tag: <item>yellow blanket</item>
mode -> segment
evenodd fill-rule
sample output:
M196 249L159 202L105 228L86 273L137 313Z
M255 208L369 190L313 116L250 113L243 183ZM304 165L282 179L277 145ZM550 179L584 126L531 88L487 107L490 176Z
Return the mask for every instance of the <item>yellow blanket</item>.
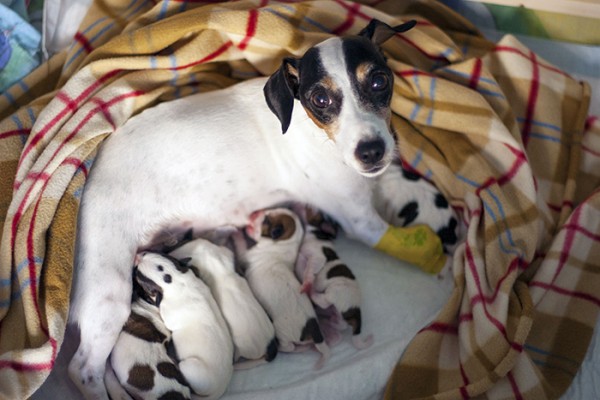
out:
M451 399L472 397L540 399L557 397L569 385L586 351L600 305L600 184L600 128L591 118L585 127L590 87L569 77L509 36L496 44L488 42L464 19L432 0L414 2L378 1L284 1L250 0L235 2L195 1L95 0L69 51L58 55L0 96L0 220L3 224L0 252L0 398L27 398L48 376L64 337L72 275L77 210L82 189L100 141L135 114L158 102L230 85L236 81L273 72L285 55L301 55L308 47L330 36L357 33L373 16L393 25L410 17L418 20L417 28L384 44L390 65L396 75L393 118L403 162L430 178L461 212L468 229L466 242L459 246L454 262L455 291L437 318L414 338L389 379L386 398L438 397Z

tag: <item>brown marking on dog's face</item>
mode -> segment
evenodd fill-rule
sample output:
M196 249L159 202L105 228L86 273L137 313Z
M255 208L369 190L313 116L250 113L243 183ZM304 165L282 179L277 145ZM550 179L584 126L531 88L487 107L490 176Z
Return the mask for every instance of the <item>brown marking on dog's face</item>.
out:
M132 312L123 327L123 331L146 342L162 343L168 338L163 333L159 331L153 323L148 319L136 313Z
M296 229L296 222L290 215L284 214L266 214L261 227L261 236L277 241L290 239L294 234Z
M339 264L332 268L327 272L327 279L330 279L336 277L343 277L354 280L356 278L355 277L349 268L344 264Z
M147 391L151 390L154 386L154 379L155 371L148 365L144 365L136 364L129 370L129 375L127 381L128 384L142 391Z
M359 64L356 68L355 74L357 79L360 84L364 84L366 82L370 72L374 65L373 63L369 62L364 62Z

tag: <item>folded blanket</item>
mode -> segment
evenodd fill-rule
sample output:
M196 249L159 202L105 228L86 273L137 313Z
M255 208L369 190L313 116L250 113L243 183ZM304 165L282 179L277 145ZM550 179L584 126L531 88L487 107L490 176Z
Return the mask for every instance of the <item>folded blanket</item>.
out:
M374 7L347 1L245 1L222 3L211 1L144 1L97 0L92 6L68 52L61 53L0 96L0 220L3 224L0 252L0 397L26 398L47 378L63 340L69 303L79 198L100 142L133 115L158 102L231 85L237 81L273 72L285 55L300 55L310 46L332 35L357 33L373 16L393 25L411 17L418 20L417 28L384 44L390 66L396 74L393 122L403 163L435 183L461 213L467 228L467 240L458 247L453 264L455 290L438 317L415 337L390 377L385 398L554 398L567 388L584 355L600 308L598 293L600 258L600 125L591 118L585 126L590 88L547 63L510 36L496 44L486 41L471 24L435 1L412 2L376 1Z

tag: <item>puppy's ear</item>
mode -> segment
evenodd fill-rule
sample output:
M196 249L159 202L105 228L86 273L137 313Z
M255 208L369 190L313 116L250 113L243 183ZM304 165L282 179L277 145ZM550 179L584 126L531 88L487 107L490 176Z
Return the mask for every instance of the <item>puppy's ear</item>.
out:
M270 109L277 117L281 123L282 129L282 133L286 132L290 125L294 102L294 98L298 98L298 94L299 76L297 66L299 60L291 58L285 58L280 67L268 80L263 90L268 105Z
M389 39L397 33L405 32L413 28L416 24L416 20L411 20L397 26L393 27L377 19L372 19L364 29L360 31L358 35L365 37L370 40L376 45L380 45Z

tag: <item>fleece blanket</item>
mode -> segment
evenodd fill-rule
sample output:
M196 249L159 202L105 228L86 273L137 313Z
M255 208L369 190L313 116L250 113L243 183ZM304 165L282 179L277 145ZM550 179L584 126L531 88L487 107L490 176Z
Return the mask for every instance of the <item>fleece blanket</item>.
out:
M454 290L436 319L416 335L391 373L385 395L387 399L418 398L556 398L568 387L585 354L600 307L600 123L587 115L590 94L588 84L576 81L509 36L494 44L484 39L470 23L435 1L284 1L250 0L233 2L199 1L95 0L68 52L60 53L0 96L0 330L0 398L26 398L40 386L51 370L64 337L69 305L78 203L100 142L138 112L162 101L231 85L238 81L274 72L283 56L299 56L312 45L332 35L355 34L373 17L394 25L414 17L418 27L385 43L384 50L396 77L392 104L394 125L404 166L429 179L447 196L466 224L466 240L458 246L453 261Z

